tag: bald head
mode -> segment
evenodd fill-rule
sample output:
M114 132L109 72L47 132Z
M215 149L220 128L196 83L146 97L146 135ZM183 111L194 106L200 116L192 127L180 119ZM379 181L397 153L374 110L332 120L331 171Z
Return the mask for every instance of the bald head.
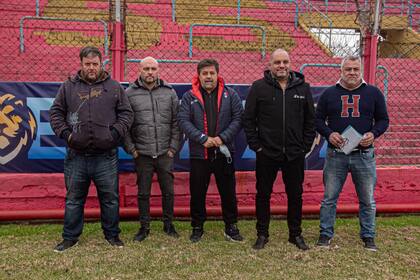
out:
M275 50L271 53L270 60L271 62L274 58L276 56L280 54L281 54L288 57L290 60L288 52L285 50L280 48Z
M143 85L150 89L151 89L155 86L158 79L159 69L159 65L157 61L157 60L152 57L148 56L150 57L145 57L140 63L140 78L142 81Z
M141 68L143 64L147 64L151 63L157 65L158 65L158 61L154 58L150 56L143 58L140 63L140 66Z
M269 69L273 77L274 78L279 81L287 81L288 77L289 77L291 64L290 62L290 58L288 52L283 49L277 49L272 53L270 58Z

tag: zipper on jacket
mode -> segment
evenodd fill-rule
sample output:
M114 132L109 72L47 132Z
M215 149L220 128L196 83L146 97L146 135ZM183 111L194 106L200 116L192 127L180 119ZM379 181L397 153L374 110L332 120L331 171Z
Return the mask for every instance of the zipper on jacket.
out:
M286 118L285 109L285 93L286 91L281 88L282 93L283 105L282 103L283 115L283 145L282 150L283 148L283 154L287 153L286 152L286 147L285 149L286 141L286 127L285 116Z
M91 103L91 87L89 87L89 97L87 101L88 107L89 116L88 117L88 130L89 136L87 148L88 149L92 148L90 147L91 145L93 146L92 140L91 138L93 135L92 118L92 115L91 110L92 112ZM92 133L92 135L89 134Z
M150 90L149 89L149 93L152 106L152 111L154 126L155 135L156 145L156 151L155 156L157 156L158 152L157 129L156 123L155 108L154 100L152 95L152 91Z

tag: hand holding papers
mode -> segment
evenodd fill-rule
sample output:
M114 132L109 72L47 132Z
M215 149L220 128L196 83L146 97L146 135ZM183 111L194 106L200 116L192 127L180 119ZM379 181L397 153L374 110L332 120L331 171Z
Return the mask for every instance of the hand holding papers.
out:
M341 135L344 140L344 144L341 147L341 151L343 152L347 155L358 146L363 137L363 136L350 125L343 131Z

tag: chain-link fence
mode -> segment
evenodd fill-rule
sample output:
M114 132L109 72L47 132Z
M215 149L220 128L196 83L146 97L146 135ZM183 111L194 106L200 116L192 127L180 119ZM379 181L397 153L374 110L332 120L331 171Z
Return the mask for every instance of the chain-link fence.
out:
M81 47L88 44L98 46L107 58L110 50L110 34L108 22L109 13L107 0L95 2L74 0L26 0L16 1L1 1L0 12L1 16L0 23L1 32L0 59L1 68L0 73L1 80L24 81L62 81L77 70L80 64L78 60L78 54Z
M277 48L283 48L290 52L293 69L302 72L313 86L333 85L339 78L339 64L342 56L349 54L363 54L366 30L372 27L375 1L359 0L154 0L122 0L120 14L124 29L125 54L124 81L133 81L138 76L138 62L146 56L153 56L161 62L161 77L171 83L189 83L196 72L196 64L200 59L208 57L216 58L220 62L222 75L227 83L248 84L261 77L268 63L270 53ZM113 50L118 50L118 46L113 47L112 24L116 19L116 1L48 0L1 0L0 17L0 79L4 81L61 81L79 69L78 52L82 46L89 44L99 47L104 54L105 68L111 72L113 63L121 63L112 60ZM380 25L376 84L386 94L391 120L391 127L378 143L378 162L385 165L420 164L420 81L420 37L419 33L420 17L420 2L411 0L386 0L381 3Z

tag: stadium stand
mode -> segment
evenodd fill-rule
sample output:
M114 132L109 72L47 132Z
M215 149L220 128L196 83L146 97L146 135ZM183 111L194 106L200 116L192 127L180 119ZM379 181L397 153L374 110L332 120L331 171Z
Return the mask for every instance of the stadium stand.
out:
M340 55L351 53L358 53L360 49L359 25L355 23L357 6L353 0L123 0L122 15L125 33L125 49L124 81L133 81L138 73L137 60L149 55L165 60L161 73L162 78L172 83L189 83L196 70L196 61L205 57L214 57L221 62L221 73L228 84L249 84L260 77L268 62L268 55L276 48L283 47L291 53L293 70L302 70L310 84L315 87L335 84L339 75ZM386 95L391 122L390 128L375 144L378 168L378 183L375 195L379 213L418 211L419 200L420 164L420 52L419 39L420 5L411 0L386 0L382 12L381 38L378 49L376 84ZM108 51L104 58L105 68L112 73L113 54L117 49L113 35L115 0L9 0L0 3L0 82L35 82L62 81L79 69L78 54L81 46L91 44L100 48L102 52ZM37 219L62 219L65 191L62 173L22 173L2 172L0 176L2 183L0 190L0 220ZM304 197L304 214L317 214L323 191L322 176L320 170L307 170ZM239 207L242 215L253 215L255 194L255 177L253 173L240 171L236 176ZM137 189L135 173L122 173L120 177L121 211L123 217L136 218ZM187 172L180 172L175 176L177 217L188 215L189 192ZM340 200L344 207L338 210L342 213L358 213L357 199L349 179ZM276 205L272 209L274 214L286 214L285 194L280 179L272 198ZM190 28L194 24L250 25L262 27L266 32L266 48L263 56L261 28L237 28L230 26L198 26L193 28L192 45L189 38ZM213 215L219 215L219 196L212 180L207 201ZM87 216L97 218L99 213L95 189L91 189L87 203ZM160 192L155 180L151 202L153 215L160 215ZM40 113L44 130L48 130L48 115ZM360 0L360 4L375 2ZM61 19L52 21L47 18Z
M222 74L228 83L248 84L259 78L268 61L268 55L262 58L262 30L250 28L238 28L223 26L198 26L193 29L192 44L189 43L190 25L195 24L236 24L260 26L266 31L266 55L279 46L290 51L296 71L304 64L337 64L340 60L312 29L328 28L358 30L358 26L355 22L355 1L271 1L257 0L241 1L240 14L235 0L218 0L210 1L178 0L175 7L167 0L128 0L125 12L127 59L139 59L148 55L174 62L165 64L162 68L162 77L173 83L188 83L195 70L195 64L188 62L210 56L220 60ZM108 1L60 0L39 0L39 17L64 19L61 21L50 21L33 18L26 19L20 31L19 25L24 16L36 16L35 1L21 1L13 0L1 5L0 12L0 40L0 68L2 81L62 81L78 68L77 54L80 47L87 44L99 46L104 51L105 34L103 25L100 20L107 22L110 18ZM377 70L377 84L383 90L387 89L387 97L391 120L391 127L378 144L379 165L392 165L420 164L419 129L420 98L418 94L420 66L420 36L417 32L420 9L417 5L407 6L407 1L387 0L383 11L381 34L383 40L379 45L379 55L378 64L386 69L387 75ZM313 86L323 86L333 84L338 76L338 69L313 67L304 71L307 79ZM131 81L137 77L137 64L128 62L125 69L125 81ZM105 55L106 69L111 70L110 55ZM109 49L112 43L111 30L108 30ZM24 51L19 50L22 45L21 30L24 36ZM298 26L296 22L296 4L298 4ZM192 45L193 56L189 57L189 49ZM74 20L91 20L97 22L80 22Z

